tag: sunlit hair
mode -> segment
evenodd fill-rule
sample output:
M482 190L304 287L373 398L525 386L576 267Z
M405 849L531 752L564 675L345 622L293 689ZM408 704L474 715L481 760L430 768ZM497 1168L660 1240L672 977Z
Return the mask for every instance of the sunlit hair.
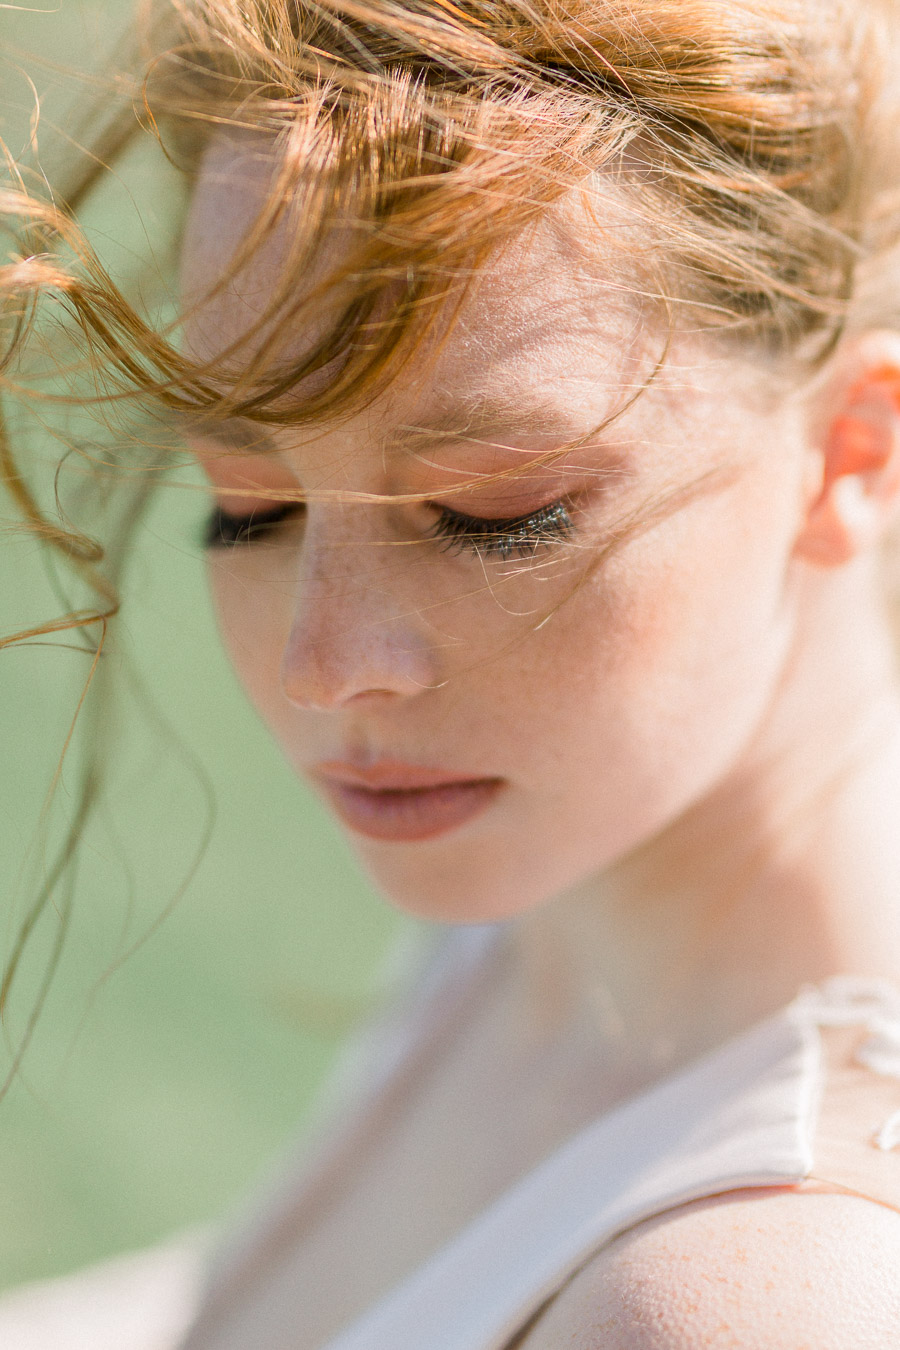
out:
M267 420L316 420L348 410L394 376L444 301L492 249L515 235L570 189L602 171L611 174L642 233L628 245L643 266L645 286L662 299L692 301L692 320L815 358L828 348L861 301L868 322L895 318L893 288L888 316L869 312L886 287L863 284L898 240L897 146L890 0L818 5L694 0L583 4L360 0L305 4L290 0L168 0L144 19L144 76L133 89L136 106L121 124L106 128L88 168L62 189L69 211L11 186L2 203L7 220L23 225L27 254L0 272L12 347L29 308L43 295L64 293L93 354L124 386L201 408L215 403ZM137 135L155 134L189 174L195 171L207 141L225 127L257 139L273 167L268 197L231 268L236 271L270 233L290 221L291 252L257 328L267 336L246 362L234 351L210 366L192 364L129 307L69 220L111 160ZM334 323L300 362L282 359L300 310L319 307L323 290L341 287ZM309 294L295 284L331 228L353 226L339 267ZM60 242L79 259L74 267L60 257ZM311 391L302 379L326 371Z
M0 270L0 395L20 400L28 390L30 337L41 329L42 309L63 317L91 386L75 381L79 397L109 411L124 403L194 415L238 415L263 423L297 425L348 416L381 394L464 299L467 282L491 254L532 226L572 191L582 190L586 249L596 246L614 277L662 320L660 332L684 327L753 349L797 378L817 368L848 329L900 325L900 287L895 283L900 227L900 24L895 0L571 0L161 0L143 5L137 58L116 83L116 114L97 113L92 141L49 192L8 157L0 220L15 242ZM263 204L219 284L225 287L274 233L290 240L280 278L252 329L211 359L192 359L178 348L178 320L162 327L125 297L75 222L98 182L136 140L152 137L191 182L212 139L231 136L271 167ZM80 630L97 652L116 609L115 564L125 549L121 530L113 553L42 505L0 422L1 470L28 527L90 582L98 603L4 639L8 644L66 628ZM592 206L591 189L602 179L624 212L613 228ZM316 341L298 356L293 338L308 315L316 316ZM339 229L342 244L332 266L322 269L322 244Z

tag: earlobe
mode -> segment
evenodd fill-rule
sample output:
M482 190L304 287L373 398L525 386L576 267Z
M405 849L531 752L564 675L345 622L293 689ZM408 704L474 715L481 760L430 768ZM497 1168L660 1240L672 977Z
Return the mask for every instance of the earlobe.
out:
M853 372L853 378L836 376L829 400L830 408L820 439L821 478L818 493L809 507L795 546L795 557L822 567L841 566L877 545L900 508L900 344L894 335L883 335L880 342L896 349L896 360L871 360L872 350L862 352L871 359ZM879 340L873 336L867 346Z

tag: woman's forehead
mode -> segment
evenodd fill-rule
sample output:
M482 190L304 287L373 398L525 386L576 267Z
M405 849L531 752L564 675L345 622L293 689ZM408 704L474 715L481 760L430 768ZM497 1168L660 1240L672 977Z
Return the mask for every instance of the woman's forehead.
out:
M541 450L578 442L615 419L615 430L603 439L622 448L646 444L674 463L701 421L711 446L720 434L731 436L747 390L758 404L759 371L749 357L714 346L709 339L671 331L661 307L615 258L615 248L593 247L592 236L606 200L610 211L598 223L626 237L621 252L633 260L634 226L605 187L588 202L575 194L495 252L474 272L451 325L436 324L386 386L360 408L347 407L270 432L274 448L314 446L324 434L330 451L339 441L378 460L395 448L443 461L443 445L526 446ZM224 138L208 155L199 178L183 255L184 298L196 307L185 322L186 344L194 357L214 360L265 313L267 301L283 284L292 245L290 215L285 216L239 274L215 289L263 206L273 178L273 166L262 158L259 140L233 148ZM278 354L279 363L301 367L304 357L333 330L341 296L319 292L311 306L300 309ZM290 279L292 295L312 294L347 251L347 234L335 229L322 239L307 268ZM294 410L307 394L314 400L334 374L329 367L292 385L285 398ZM259 421L215 441L232 449L248 443L263 451ZM253 357L254 343L266 340L265 324L239 354ZM338 426L346 426L347 437L331 435Z
M559 369L589 361L596 375L621 369L624 361L649 349L646 307L618 275L611 249L590 246L588 217L571 201L549 210L530 230L495 250L466 280L466 297L451 326L437 325L415 364L442 366L445 376L452 363L463 382L481 384L488 369L512 383L522 367L527 367L532 383L545 369L551 385ZM182 288L189 315L185 326L189 348L196 356L211 358L239 338L265 310L267 298L283 286L292 255L294 219L289 212L268 234L239 274L217 289L231 262L258 221L273 180L273 164L266 162L258 137L250 145L221 136L205 157L196 187L182 251ZM316 289L343 260L351 243L351 229L334 228L321 238L296 281L297 300ZM292 336L296 350L283 352L288 359L298 357L327 331L330 315L343 297L339 290L331 306L325 296L306 312Z

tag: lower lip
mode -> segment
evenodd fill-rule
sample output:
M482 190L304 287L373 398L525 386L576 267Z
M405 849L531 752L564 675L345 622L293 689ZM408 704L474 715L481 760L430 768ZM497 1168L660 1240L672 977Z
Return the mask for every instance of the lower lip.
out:
M501 780L479 780L403 790L376 790L332 782L324 783L330 801L341 821L358 833L372 839L396 842L417 842L435 838L461 826L485 810L503 786Z

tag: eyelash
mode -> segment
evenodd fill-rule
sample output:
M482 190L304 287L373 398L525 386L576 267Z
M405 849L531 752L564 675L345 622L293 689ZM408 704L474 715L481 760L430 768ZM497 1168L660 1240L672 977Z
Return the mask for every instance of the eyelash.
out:
M303 507L295 502L287 502L275 507L242 515L231 515L219 506L214 507L203 528L202 543L206 549L228 548L240 543L252 543L267 536L288 519L302 511Z
M495 556L503 560L533 557L542 546L563 542L571 536L574 527L571 514L563 501L550 504L531 514L512 518L487 520L466 515L443 507L437 520L429 533L431 538L439 541L444 551L454 553L469 551L479 555Z
M445 552L457 554L467 551L480 556L492 556L504 560L533 557L542 546L563 542L571 536L574 527L570 511L564 502L558 500L528 515L499 519L485 519L466 515L444 507L438 508L440 516L428 532L428 537L438 542ZM203 543L206 548L228 548L240 543L251 543L265 538L281 524L304 509L295 503L286 503L277 507L243 516L232 516L219 507L214 508L203 531Z

